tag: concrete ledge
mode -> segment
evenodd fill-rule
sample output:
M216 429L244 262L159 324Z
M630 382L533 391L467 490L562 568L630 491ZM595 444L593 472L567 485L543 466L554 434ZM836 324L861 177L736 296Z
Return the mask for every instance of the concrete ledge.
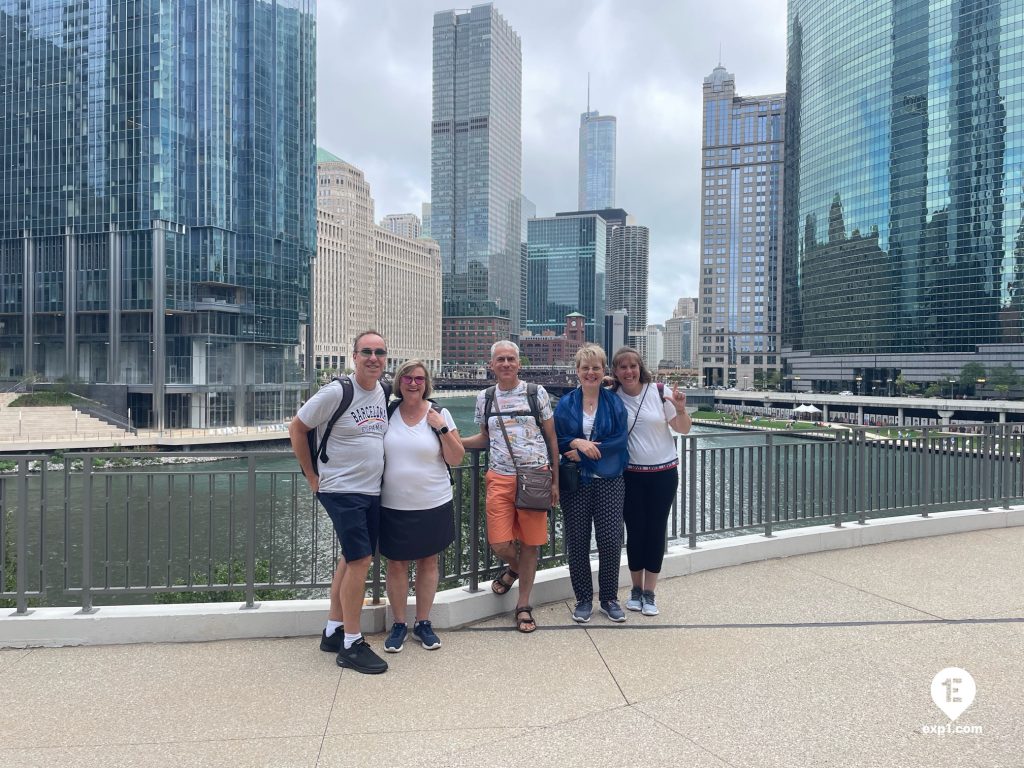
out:
M268 601L249 611L234 603L218 603L104 607L86 616L77 607L37 608L25 617L10 613L0 616L0 648L9 648L161 642L190 642L245 638L312 636L321 633L329 602L322 600ZM1006 509L941 512L930 517L910 516L869 520L867 525L846 524L841 528L825 525L779 531L771 538L756 534L706 541L693 550L679 544L668 549L661 576L667 578L764 560L910 539L1024 525L1024 505ZM486 580L475 594L462 587L438 593L430 617L437 628L451 628L512 612L518 596L518 587L503 596L493 595ZM574 598L566 566L538 572L532 598L534 606ZM391 612L385 604L365 606L362 616L362 632L382 632L391 623ZM620 587L631 584L624 554L620 563ZM415 601L410 597L408 612L410 620L415 614ZM597 563L592 560L592 571L596 573Z

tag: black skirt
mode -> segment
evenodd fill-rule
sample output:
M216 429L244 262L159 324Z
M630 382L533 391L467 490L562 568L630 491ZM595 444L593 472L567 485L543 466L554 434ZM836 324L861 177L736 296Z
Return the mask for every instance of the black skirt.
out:
M440 506L424 510L398 510L381 506L379 546L380 554L391 560L415 560L438 554L450 545L455 539L455 532L452 501L448 501Z

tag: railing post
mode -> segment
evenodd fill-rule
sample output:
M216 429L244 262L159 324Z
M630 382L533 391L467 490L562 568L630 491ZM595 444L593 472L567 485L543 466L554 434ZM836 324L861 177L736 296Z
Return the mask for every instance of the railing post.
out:
M688 482L689 486L688 513L688 524L689 528L688 547L692 549L697 549L697 533L696 512L697 494L696 490L697 470L697 455L696 438L686 437L688 449Z
M470 542L469 584L466 591L473 593L480 591L479 584L480 567L479 534L478 528L479 518L479 510L478 503L480 487L479 464L481 452L473 449L470 465L471 480L470 485L470 499L469 520Z
M92 471L93 459L88 455L83 460L84 505L82 518L83 522L81 560L82 558L82 607L80 613L85 614L92 614L95 610L92 605L92 551L92 523L93 479Z
M245 603L242 609L253 609L259 607L255 602L256 516L257 511L256 492L256 455L250 451L247 456L247 483L248 489L247 520L246 553L246 566Z
M766 452L764 482L765 515L764 537L773 537L772 527L774 511L777 506L774 502L773 494L777 493L777 486L774 469L775 465L774 447L771 432L766 432Z
M988 511L991 505L991 501L995 496L994 487L994 474L992 464L995 456L994 451L994 431L987 425L982 427L982 432L980 436L979 457L982 462L982 501L981 511Z
M30 612L27 607L27 564L28 512L28 459L18 459L18 493L16 539L16 616L27 616ZM1 517L0 524L4 524Z
M926 518L929 517L928 508L931 502L931 475L932 475L929 427L925 426L922 430L921 442L922 452L922 492L921 496L922 510L921 516Z
M999 464L1000 470L1000 488L1001 506L1005 509L1010 509L1009 498L1010 494L1008 489L1009 483L1009 478L1010 462L1012 458L1012 449L1013 447L1011 423L1002 423L1001 448L1001 460Z
M843 496L842 503L837 505L833 526L837 528L842 528L843 517L846 512L850 494L849 489L849 475L852 470L855 480L858 474L858 443L865 433L860 429L855 429L850 432L850 440L844 451L844 459L840 464L843 475ZM858 507L858 494L855 486L854 495L854 508ZM852 444L852 453L850 449Z

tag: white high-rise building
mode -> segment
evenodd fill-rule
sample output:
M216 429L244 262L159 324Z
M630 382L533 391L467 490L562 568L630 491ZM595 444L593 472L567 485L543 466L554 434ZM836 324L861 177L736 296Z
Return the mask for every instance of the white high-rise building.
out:
M421 237L422 229L420 219L413 213L405 213L401 214L389 214L384 217L380 223L380 226L388 231L406 238L415 239Z
M314 366L324 371L352 370L351 349L355 335L370 328L381 332L389 344L389 369L411 358L422 359L434 373L440 369L441 271L439 246L431 240L404 237L374 224L374 206L369 184L360 169L320 149L318 168L318 254L313 274L314 334Z

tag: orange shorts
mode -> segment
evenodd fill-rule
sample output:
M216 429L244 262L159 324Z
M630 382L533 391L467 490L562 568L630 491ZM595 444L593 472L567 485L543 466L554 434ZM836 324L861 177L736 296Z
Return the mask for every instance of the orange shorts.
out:
M488 542L492 544L511 541L517 541L529 546L542 546L548 542L548 515L546 510L535 510L523 509L515 507L516 485L516 476L504 475L488 470L486 474L486 514Z

